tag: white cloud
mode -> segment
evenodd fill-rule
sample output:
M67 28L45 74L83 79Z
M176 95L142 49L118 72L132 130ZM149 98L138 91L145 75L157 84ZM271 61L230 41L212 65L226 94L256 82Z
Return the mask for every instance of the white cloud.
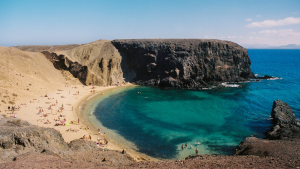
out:
M253 22L247 25L247 27L266 27L281 26L295 24L299 24L300 22L300 18L289 17L284 19L278 20L267 20L260 22Z
M236 36L228 36L227 38L231 39L236 38Z
M247 18L247 19L244 20L246 21L252 21L252 19L251 18Z
M295 31L292 29L282 29L278 30L264 30L257 33L262 34L266 36L275 36L290 37L296 37L300 38L300 32Z
M257 32L255 33L257 34L252 34L249 36L228 36L223 39L235 42L239 44L257 44L257 43L270 45L271 46L278 46L290 44L296 44L300 45L300 30L286 29L281 29L277 30L265 30Z

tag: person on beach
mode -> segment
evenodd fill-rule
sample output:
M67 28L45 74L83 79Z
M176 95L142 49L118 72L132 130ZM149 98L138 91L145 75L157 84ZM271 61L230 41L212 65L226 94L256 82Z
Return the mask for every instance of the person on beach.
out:
M193 148L192 144L190 148L192 149Z
M187 147L187 143L185 143L185 147Z
M104 132L103 137L105 138L106 137Z
M197 145L200 145L200 142L198 140Z
M184 148L183 143L181 147L183 151Z
M99 136L101 132L101 129L99 127L98 130Z
M197 155L199 151L197 147L195 151L196 153Z
M57 99L56 101L56 105L58 103Z
M78 124L79 126L79 122L80 122L78 117Z
M89 139L91 140L91 135L89 135Z
M10 111L10 106L8 106L8 110Z

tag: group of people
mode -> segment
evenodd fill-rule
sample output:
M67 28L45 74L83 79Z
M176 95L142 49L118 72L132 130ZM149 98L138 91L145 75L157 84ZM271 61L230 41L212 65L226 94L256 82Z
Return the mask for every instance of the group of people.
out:
M108 145L108 141L105 137L104 139L104 143L102 143L100 138L98 138L96 144L99 146L107 146Z
M84 135L82 138L84 140L88 139L91 140L92 138L90 134L88 137Z
M185 142L185 147L182 143L181 149L184 150L184 148L188 146L187 142L186 144ZM198 148L197 147L195 151L197 155L199 152ZM198 145L200 145L200 142L195 143ZM190 148L191 149L194 147L191 145Z
M17 107L16 105L14 106L8 106L8 110L9 112L11 108L12 113L13 115L15 110L19 110L20 108L20 106Z

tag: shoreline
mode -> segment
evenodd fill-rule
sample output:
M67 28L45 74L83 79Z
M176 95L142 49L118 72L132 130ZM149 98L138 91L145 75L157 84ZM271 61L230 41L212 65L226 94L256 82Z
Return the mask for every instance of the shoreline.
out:
M7 105L1 105L1 114L7 117L15 118L14 116L23 120L25 120L34 125L45 128L52 128L60 132L66 143L76 139L81 139L84 135L87 136L91 135L91 141L96 142L98 137L102 139L105 137L99 135L97 130L88 120L84 120L83 114L80 114L80 106L90 99L94 98L101 93L118 88L119 87L133 86L133 84L128 83L121 86L111 86L105 87L95 86L73 85L58 85L56 90L53 90L46 93L39 93L33 96L27 97L21 97L17 99L14 105L8 105L12 107L15 105L21 108L15 110L13 115L12 112L12 108L9 111ZM135 151L126 151L134 160L139 161L147 160L154 161L161 161L143 154L139 153ZM117 144L114 142L110 141L107 147L101 147L110 150L122 151L124 149L122 145ZM61 119L58 121L62 121L62 119L66 119L65 121L69 123L69 125L63 125L55 126L55 119ZM88 125L91 129L86 129ZM79 118L79 124L76 124ZM90 91L95 90L92 92Z
M117 87L115 88L109 88L105 90L94 93L96 94L90 95L89 95L79 101L77 107L76 105L76 110L77 116L81 119L82 119L80 123L84 125L82 126L88 126L91 128L88 130L92 132L90 133L94 133L92 136L92 138L99 138L102 140L104 140L104 138L102 134L103 133L103 129L101 132L101 135L98 134L98 129L92 124L88 118L88 108L85 108L81 107L94 98L99 96L100 94L101 96L101 92L109 92L114 90L118 88ZM126 153L130 155L131 157L137 161L161 161L160 159L154 158L142 153L136 152L138 151L132 150L128 151L128 147L124 145L116 143L116 141L112 140L108 137L105 138L107 138L109 142L108 146L102 148L106 148L109 150L123 151L124 149L127 150ZM130 83L123 86L119 86L122 88L133 87L138 85L130 84Z

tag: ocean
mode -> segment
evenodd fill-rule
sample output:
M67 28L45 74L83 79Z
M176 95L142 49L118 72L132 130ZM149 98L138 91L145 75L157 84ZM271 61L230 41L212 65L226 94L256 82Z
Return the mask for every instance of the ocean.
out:
M293 110L297 118L300 119L300 78L299 74L300 70L300 50L271 50L249 49L248 52L252 63L251 66L252 71L258 76L270 75L278 78L271 80L262 80L258 82L253 82L243 83L223 88L200 91L194 90L176 90L155 88L139 86L135 87L119 88L105 93L105 95L100 95L88 100L86 103L87 108L86 113L89 121L96 128L101 128L108 138L112 141L122 145L128 150L135 151L157 158L164 160L171 159L182 159L195 153L196 147L199 151L199 154L211 154L230 155L234 152L234 148L244 139L252 135L259 138L263 138L265 133L272 125L270 117L273 101L279 99L289 104ZM188 146L182 150L180 146L187 143ZM198 141L200 145L196 144Z

